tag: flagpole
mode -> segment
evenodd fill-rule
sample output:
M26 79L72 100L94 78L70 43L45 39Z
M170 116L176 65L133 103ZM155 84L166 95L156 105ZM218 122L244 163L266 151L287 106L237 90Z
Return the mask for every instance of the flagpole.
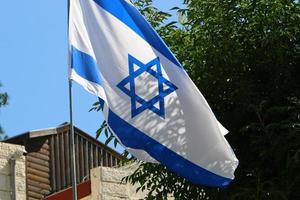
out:
M76 168L75 155L75 151L74 134L73 116L73 112L72 91L72 81L73 80L69 79L69 95L70 113L70 136L71 160L71 172L72 184L72 188L73 200L77 200L77 192L76 175Z
M77 196L76 169L75 150L74 134L73 115L73 110L72 85L72 81L70 77L69 78L69 98L70 124L70 138L71 165L71 169L72 189L72 198L73 200L77 200ZM69 18L70 4L70 0L67 0L67 34L68 42L67 40L68 46L68 69L70 66L70 58L69 53L70 55L69 42Z

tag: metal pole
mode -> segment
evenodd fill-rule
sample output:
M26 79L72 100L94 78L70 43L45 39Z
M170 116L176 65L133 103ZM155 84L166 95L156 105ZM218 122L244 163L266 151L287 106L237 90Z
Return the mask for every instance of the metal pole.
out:
M69 101L70 119L70 144L71 152L71 170L72 188L72 198L73 200L77 200L77 195L76 170L75 150L74 134L73 115L73 109L72 90L72 81L69 76ZM68 46L68 67L70 67L70 61L69 63L70 55L69 57L70 52L69 45L69 18L70 4L70 0L67 0L67 34L68 42L67 40Z
M72 188L73 200L77 200L77 192L76 175L76 168L75 155L75 151L74 134L73 116L73 112L72 91L72 81L73 80L69 79L69 95L70 113L70 135L71 159L71 172L72 184Z

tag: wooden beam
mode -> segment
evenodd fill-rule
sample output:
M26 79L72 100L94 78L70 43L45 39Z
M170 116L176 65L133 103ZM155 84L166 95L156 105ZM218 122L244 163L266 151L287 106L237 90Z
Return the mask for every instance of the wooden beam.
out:
M38 158L34 157L29 154L26 156L27 161L37 164L42 166L49 167L49 162Z
M27 161L27 167L31 167L32 168L37 169L44 172L49 173L50 171L49 167L44 166L39 164L33 163L31 163Z
M56 137L52 135L50 139L50 154L51 160L50 162L51 168L50 172L51 170L51 186L53 191L57 191L56 178L55 160L55 148L54 141L55 143L54 137Z
M30 173L27 173L27 179L30 179L41 183L50 185L50 180L47 178L42 177L40 176L34 175Z
M45 196L41 194L35 192L29 191L28 192L28 197L30 197L38 199L43 199Z
M60 154L61 160L60 164L61 172L61 180L62 188L65 188L66 186L66 173L64 172L66 172L65 168L66 170L65 159L65 147L64 134L62 133L57 136L59 136L60 148Z
M47 184L42 183L34 180L28 179L27 182L27 184L33 186L41 188L45 190L49 190L50 192L51 187Z
M32 152L30 153L29 154L29 155L35 158L38 158L43 160L49 162L50 158L49 155L46 155L39 152Z
M49 128L51 129L46 129L34 131L30 131L29 134L29 138L34 138L47 136L57 134L57 129L55 128Z
M64 133L65 149L65 161L66 167L65 165L66 172L65 170L66 176L66 182L67 186L70 186L71 184L71 171L70 168L71 170L70 154L70 153L69 136L67 133L68 132ZM77 165L76 168L78 168Z
M80 161L79 163L80 158L79 143L79 138L78 134L75 133L75 152L76 156L75 154L76 160L76 171L77 179L77 183L80 183ZM70 156L72 155L69 152Z
M46 178L50 178L50 174L36 169L29 167L27 167L27 173L28 173L38 176Z
M55 137L55 154L56 158L55 161L56 177L57 190L60 190L61 188L61 175L60 164L61 160L60 158L59 143L59 138L57 134Z

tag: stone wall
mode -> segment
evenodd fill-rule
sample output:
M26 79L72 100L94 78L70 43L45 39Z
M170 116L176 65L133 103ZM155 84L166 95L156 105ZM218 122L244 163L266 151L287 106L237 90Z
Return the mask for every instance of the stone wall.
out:
M92 189L91 199L96 200L134 200L143 199L147 193L143 192L136 193L136 187L132 186L133 185L121 183L122 178L129 175L133 172L133 168L115 168L99 167L91 170L91 191Z
M147 191L141 192L143 191L136 192L137 187L130 184L121 183L122 178L132 174L137 167L135 164L131 166L116 168L101 167L95 168L91 170L91 195L83 200L138 200L143 199L147 196ZM175 200L171 195L168 198L168 200Z
M0 200L11 200L12 198L12 191L13 193L12 184L12 179L11 175L12 171L11 166L11 161L10 163L11 158L15 158L16 160L16 186L17 190L16 195L16 199L26 199L26 184L25 186L26 181L25 176L26 178L25 171L25 156L23 156L23 152L25 152L25 148L23 146L8 144L0 142Z

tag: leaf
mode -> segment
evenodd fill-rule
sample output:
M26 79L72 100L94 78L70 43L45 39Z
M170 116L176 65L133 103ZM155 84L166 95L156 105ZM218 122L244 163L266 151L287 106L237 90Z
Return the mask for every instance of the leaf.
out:
M122 154L125 158L127 158L129 154L129 152L125 150L124 151Z
M98 101L94 103L93 106L94 107L101 105L100 104L100 102Z
M89 109L88 113L89 112L90 112L96 109L97 108L92 107L94 108Z
M177 7L173 7L169 10L179 10L181 8Z
M175 21L173 21L165 25L167 27L173 26L178 23Z
M116 148L118 144L119 143L117 139L115 137L114 142L114 147Z
M102 130L101 128L97 130L96 133L96 139L97 139L101 136Z
M107 128L106 129L105 127L104 132L107 139L109 137L109 133Z
M114 137L112 134L105 142L105 145L108 145Z

